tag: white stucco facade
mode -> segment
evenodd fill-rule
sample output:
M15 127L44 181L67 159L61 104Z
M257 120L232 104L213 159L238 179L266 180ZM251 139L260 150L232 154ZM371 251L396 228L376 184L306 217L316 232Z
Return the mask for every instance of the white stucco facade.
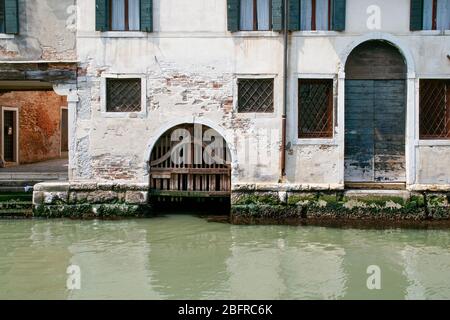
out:
M95 3L90 0L78 0L78 18L77 49L80 66L78 74L78 100L73 99L76 110L71 111L72 128L70 176L73 181L100 181L121 180L132 183L148 183L149 177L147 164L152 147L161 134L175 125L186 123L198 123L207 125L223 135L232 153L232 184L277 184L280 180L281 119L283 110L283 38L281 33L269 31L240 32L232 33L227 31L227 0L153 0L154 32L95 32ZM450 31L423 31L413 32L409 30L410 0L347 0L346 31L302 31L290 33L287 102L287 142L285 183L306 188L344 188L345 64L347 57L355 47L366 41L376 39L388 41L403 54L407 66L406 183L409 189L450 188L450 140L419 140L419 78L450 78ZM334 136L330 139L298 139L297 83L300 78L334 78ZM143 110L139 113L109 114L104 111L104 78L109 77L129 77L143 78ZM236 112L238 77L274 78L274 112L266 114L244 114ZM373 5L380 7L380 29L369 28L367 22L372 13L366 10Z

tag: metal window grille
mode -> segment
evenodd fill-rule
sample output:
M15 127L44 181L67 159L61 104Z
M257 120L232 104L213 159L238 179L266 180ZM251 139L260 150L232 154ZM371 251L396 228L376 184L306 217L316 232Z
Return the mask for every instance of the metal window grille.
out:
M141 111L141 79L107 79L107 112L137 112Z
M238 112L243 113L269 113L274 112L274 79L238 79Z
M450 80L425 79L420 81L420 139L450 139Z
M298 101L299 119L298 134L299 138L331 138L333 135L333 80L329 79L316 79L312 80L308 79L303 80L299 80L299 88Z

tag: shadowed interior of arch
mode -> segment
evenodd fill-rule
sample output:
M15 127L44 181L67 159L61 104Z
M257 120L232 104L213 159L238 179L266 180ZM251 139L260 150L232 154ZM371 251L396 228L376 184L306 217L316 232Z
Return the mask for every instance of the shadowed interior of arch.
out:
M152 196L162 196L178 198L198 198L229 197L231 189L231 161L230 152L226 142L220 134L210 127L198 124L181 124L166 131L158 140L152 150L149 163L150 188Z

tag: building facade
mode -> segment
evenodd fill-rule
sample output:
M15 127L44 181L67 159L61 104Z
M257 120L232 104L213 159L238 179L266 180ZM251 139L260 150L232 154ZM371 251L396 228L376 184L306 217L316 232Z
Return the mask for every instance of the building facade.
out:
M76 91L76 28L69 28L67 15L71 10L75 10L75 1L50 1L1 0L0 5L0 115L1 129L0 136L1 164L8 167L66 157L68 152L67 115L67 98L69 90Z
M450 184L450 5L448 0L288 0L287 19L283 19L285 9L281 0L96 0L78 0L76 41L78 66L76 94L69 103L69 182L63 186L41 185L35 189L35 203L42 204L46 192L60 193L56 198L72 204L114 202L137 204L149 202L148 195L169 196L232 196L233 204L241 204L242 194L263 192L281 203L288 203L291 193L303 191L326 191L339 199L341 190L358 188L371 189L396 189L405 201L410 201L412 192L440 191L445 203ZM212 150L212 162L201 154ZM96 196L89 196L95 190L100 193ZM285 38L284 26L290 31Z

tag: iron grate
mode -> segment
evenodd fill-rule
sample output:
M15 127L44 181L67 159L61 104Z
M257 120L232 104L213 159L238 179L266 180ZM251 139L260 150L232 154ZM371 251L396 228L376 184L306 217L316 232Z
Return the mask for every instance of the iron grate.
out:
M141 111L141 79L107 79L107 112L137 112Z
M243 113L269 113L274 112L274 79L238 79L238 112Z
M446 139L450 138L450 80L425 79L420 81L420 139Z
M329 79L312 79L303 80L299 80L299 92L298 99L299 121L298 134L299 138L331 138L333 135L333 80Z

